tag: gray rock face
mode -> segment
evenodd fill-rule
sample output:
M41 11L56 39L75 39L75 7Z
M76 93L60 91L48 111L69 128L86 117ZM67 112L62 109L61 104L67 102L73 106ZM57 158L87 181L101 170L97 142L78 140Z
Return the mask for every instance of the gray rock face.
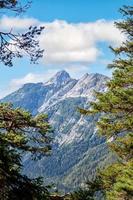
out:
M92 178L95 174L96 168L105 164L108 157L108 151L105 143L103 138L98 137L97 133L96 124L99 116L82 116L77 110L78 107L85 108L89 108L89 102L95 99L94 90L104 92L106 88L105 84L109 77L99 74L86 74L79 80L72 79L68 73L64 71L59 72L46 83L26 84L21 88L15 92L1 100L7 102L12 102L15 107L22 107L28 110L35 115L42 112L48 114L50 123L51 123L54 129L54 133L53 152L50 157L44 158L38 161L31 161L28 156L25 157L24 162L25 170L23 171L31 176L31 177L41 175L48 183L52 180L58 184L60 189L65 189L65 191L69 191L69 190L79 186L88 178Z

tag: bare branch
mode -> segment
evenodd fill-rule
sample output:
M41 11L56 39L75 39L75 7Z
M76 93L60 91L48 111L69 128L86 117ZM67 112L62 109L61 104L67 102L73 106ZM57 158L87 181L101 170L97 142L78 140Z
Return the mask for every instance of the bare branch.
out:
M13 66L13 59L16 58L21 58L25 55L29 57L30 57L31 64L32 63L36 63L43 55L44 50L40 49L39 45L39 41L38 37L41 33L43 31L44 27L38 27L34 26L33 28L31 25L27 31L27 32L21 34L12 32L12 28L9 32L6 32L0 31L0 62L5 63L3 64L10 67ZM20 0L0 0L0 9L2 10L6 10L13 11L17 14L19 14L23 12L30 6L31 2L32 1L26 0L25 1L25 5L22 5Z
M17 14L21 14L21 13L26 11L30 6L32 2L33 1L27 0L26 1L24 5L22 5L22 1L20 0L0 0L0 9L5 10L7 10L15 12Z
M12 65L13 67L13 58L20 58L24 56L22 55L28 55L30 58L31 63L36 63L38 59L42 57L43 55L44 50L40 49L39 44L38 36L40 35L44 28L45 27L41 27L37 28L36 26L34 27L30 27L26 33L20 34L15 34L11 32L12 31L6 33L2 32L0 32L0 62L2 62L6 65L11 67Z

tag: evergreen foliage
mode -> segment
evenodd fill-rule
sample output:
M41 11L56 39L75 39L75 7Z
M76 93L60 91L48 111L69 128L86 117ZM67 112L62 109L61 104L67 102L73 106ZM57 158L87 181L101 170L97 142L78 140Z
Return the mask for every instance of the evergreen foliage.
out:
M122 31L125 35L126 39L119 48L111 48L117 58L108 67L113 69L112 79L107 83L108 90L104 93L96 92L96 97L97 101L91 103L91 110L79 110L84 114L89 114L102 113L102 116L98 122L98 129L100 134L106 137L108 144L113 152L119 157L118 163L111 165L98 175L100 178L101 182L100 184L103 189L105 193L105 198L108 200L129 200L133 198L133 162L132 158L133 152L133 6L124 6L120 11L123 15L125 17L125 21L120 21L115 23L116 27Z
M51 149L50 145L51 139L47 134L52 130L50 126L46 115L39 115L34 117L29 113L23 110L18 108L14 109L11 104L0 104L0 199L3 200L46 200L50 199L49 195L48 188L44 186L41 178L31 179L21 174L22 167L21 163L21 159L24 153L28 153L35 158L45 155L48 155ZM29 27L28 31L24 33L16 33L11 30L7 32L0 31L0 61L5 65L9 66L13 66L13 60L15 57L22 58L22 56L26 54L29 55L31 62L35 63L43 54L43 50L40 49L39 44L38 37L41 33L44 27ZM30 5L31 1L27 0L25 5L22 5L22 1L18 0L0 0L0 9L19 14L26 10Z
M13 200L23 199L22 200L36 199L40 200L44 199L48 199L49 194L48 192L48 188L43 186L43 184L40 178L34 179L32 180L25 176L21 174L21 159L24 152L28 153L28 152L36 158L36 156L48 155L51 149L50 144L51 138L47 134L52 130L49 124L46 116L41 114L35 117L33 117L27 112L18 108L14 109L11 104L1 104L0 107L0 166L0 199L4 200L8 199Z
M96 196L100 194L102 200L102 195L98 192L103 192L103 187L101 185L101 177L99 176L98 175L94 181L89 181L87 182L85 187L87 188L85 189L83 189L81 188L76 191L70 195L70 200L93 200L97 197Z

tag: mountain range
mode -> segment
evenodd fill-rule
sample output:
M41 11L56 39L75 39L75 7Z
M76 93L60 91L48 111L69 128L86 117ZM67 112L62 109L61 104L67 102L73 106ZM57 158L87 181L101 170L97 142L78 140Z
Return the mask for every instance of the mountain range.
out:
M107 163L112 162L112 156L109 152L104 138L98 136L96 125L100 115L88 116L81 115L78 111L77 107L88 109L91 101L95 101L95 97L94 90L102 92L106 91L106 83L109 79L108 77L98 73L92 74L86 74L78 80L71 78L69 74L65 71L60 71L48 81L44 83L31 83L25 84L19 89L1 100L3 102L12 102L15 107L21 107L29 111L34 115L41 113L47 113L51 124L54 130L53 137L53 148L51 156L43 158L37 161L32 161L29 155L25 155L23 160L24 168L24 173L28 174L31 177L42 176L46 183L55 183L59 189L66 192L73 190L78 187L83 185L88 179L93 179L96 173L97 168L103 168Z

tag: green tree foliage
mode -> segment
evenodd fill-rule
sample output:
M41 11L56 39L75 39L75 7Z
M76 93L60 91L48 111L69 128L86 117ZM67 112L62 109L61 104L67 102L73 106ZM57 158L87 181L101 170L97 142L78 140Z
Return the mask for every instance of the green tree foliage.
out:
M34 117L29 113L23 110L18 108L14 109L11 104L0 104L0 200L40 200L49 199L49 195L48 188L44 186L43 181L39 178L33 179L29 179L28 177L21 174L22 167L21 162L22 156L27 153L34 158L49 154L51 149L50 145L51 139L48 134L52 130L48 122L47 116L42 114ZM29 55L31 62L35 63L43 54L43 50L40 49L39 44L38 37L41 33L44 27L29 27L26 33L16 33L11 30L5 32L2 30L0 30L0 61L5 65L9 66L13 66L13 60L15 57L22 58L22 56L26 54ZM26 4L22 5L22 0L0 0L0 10L8 12L15 12L15 14L19 14L25 11L30 5L31 1L25 0Z
M45 114L41 114L34 117L28 112L25 111L19 108L14 109L11 104L6 104L2 103L1 105L0 103L0 131L1 129L0 139L6 141L11 147L12 148L16 148L19 150L27 151L33 153L46 153L48 152L50 148L49 143L50 143L50 139L47 135L47 133L51 131L51 127L48 122L47 116Z
M76 191L72 194L71 193L70 199L73 200L84 200L82 199L87 200L92 200L92 196L90 194L89 190L85 190L79 189L80 190Z
M101 179L101 186L105 192L106 199L111 200L128 200L133 198L133 162L132 158L133 152L133 6L124 6L120 11L123 15L125 17L124 21L120 21L115 23L116 27L122 31L126 39L119 48L111 48L117 58L108 67L113 69L112 79L107 83L108 90L104 93L96 92L96 97L97 101L91 103L91 110L82 110L81 108L81 113L86 114L92 114L101 113L102 115L98 123L98 127L99 133L107 138L108 144L113 152L119 157L119 161L117 164L113 164L98 175Z
M105 190L106 199L113 200L131 200L133 197L133 163L132 161L128 161L126 164L120 163L113 164L105 169L104 171L100 173L101 183L101 187L102 185L104 192Z
M22 200L37 199L48 199L49 194L47 188L43 186L41 179L34 179L32 180L25 176L21 174L21 157L25 152L35 156L39 156L48 155L51 149L50 144L51 139L47 134L52 130L48 122L47 116L42 114L37 116L33 117L27 112L18 108L14 109L11 104L1 104L0 107L0 199L4 200L8 199L13 200L24 199Z
M101 178L100 176L96 176L98 177L93 181L89 181L87 182L85 187L86 189L79 188L79 189L71 194L70 195L68 199L69 200L94 200L94 199L98 193L99 196L99 193L102 199L102 196L100 192L104 193L103 192L103 188L101 186ZM64 199L67 200L67 199L68 198Z

